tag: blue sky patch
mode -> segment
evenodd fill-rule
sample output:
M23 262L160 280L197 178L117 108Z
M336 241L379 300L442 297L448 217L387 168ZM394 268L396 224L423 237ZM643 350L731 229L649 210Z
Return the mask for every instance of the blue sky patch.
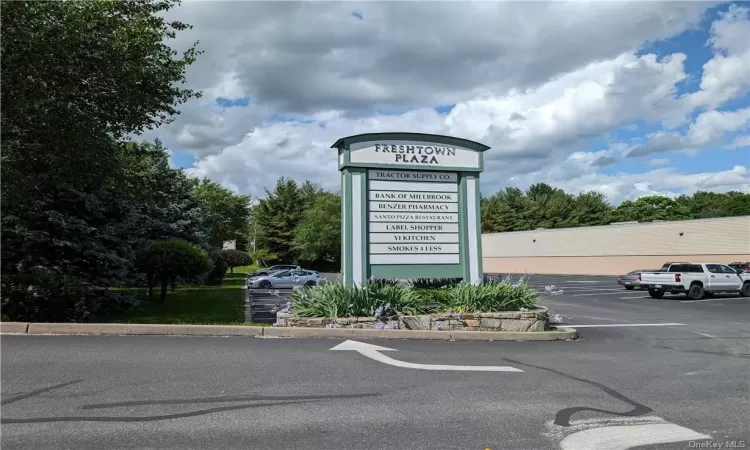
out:
M452 105L444 105L438 106L434 108L437 112L444 115L448 115L452 111L455 106L455 104L450 104Z
M317 122L314 119L295 116L286 115L275 113L268 116L266 120L269 122L292 123L313 123Z
M194 155L188 152L173 152L170 159L174 167L181 168L188 168L192 167L197 160Z
M231 99L222 97L218 97L216 100L217 104L225 108L236 107L248 107L250 103L250 97L243 97Z

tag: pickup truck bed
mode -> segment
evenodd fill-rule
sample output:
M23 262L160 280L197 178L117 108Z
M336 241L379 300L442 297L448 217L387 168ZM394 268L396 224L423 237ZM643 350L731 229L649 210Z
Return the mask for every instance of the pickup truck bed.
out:
M665 293L676 294L686 294L690 299L697 300L707 296L711 296L716 293L738 293L742 296L750 296L750 274L740 274L725 265L713 263L688 263L672 265L666 272L644 272L640 274L640 285L647 288L652 298L662 298Z

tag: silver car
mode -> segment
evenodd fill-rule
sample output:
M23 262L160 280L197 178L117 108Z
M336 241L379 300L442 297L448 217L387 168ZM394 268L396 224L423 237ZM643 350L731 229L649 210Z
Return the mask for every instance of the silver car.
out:
M635 288L641 288L640 283L639 275L643 272L648 272L645 270L634 270L624 275L620 275L617 280L618 284L624 286L628 290L632 290Z
M285 270L258 277L253 277L248 280L248 287L253 288L267 289L274 288L292 288L296 286L315 286L318 282L320 278L318 272L307 270Z

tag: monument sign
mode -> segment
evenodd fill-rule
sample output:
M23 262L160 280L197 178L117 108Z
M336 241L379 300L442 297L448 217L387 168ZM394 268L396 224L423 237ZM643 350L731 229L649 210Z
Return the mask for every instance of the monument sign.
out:
M476 142L447 136L412 133L381 133L358 135L340 139L332 147L338 149L342 186L342 274L345 285L361 284L369 278L460 278L472 282L482 282L479 194L479 175L483 167L483 152L490 148Z

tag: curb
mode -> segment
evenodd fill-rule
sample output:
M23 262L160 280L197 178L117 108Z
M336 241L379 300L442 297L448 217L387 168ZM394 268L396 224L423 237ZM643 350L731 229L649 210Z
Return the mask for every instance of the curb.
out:
M3 322L0 325L0 334L7 335L156 335L203 336L232 336L282 338L332 338L363 339L403 339L452 341L456 340L499 341L543 341L574 340L579 336L574 328L559 328L555 331L537 332L451 331L354 329L340 328L329 329L325 328L268 327L225 325L178 325L144 324L93 324Z

